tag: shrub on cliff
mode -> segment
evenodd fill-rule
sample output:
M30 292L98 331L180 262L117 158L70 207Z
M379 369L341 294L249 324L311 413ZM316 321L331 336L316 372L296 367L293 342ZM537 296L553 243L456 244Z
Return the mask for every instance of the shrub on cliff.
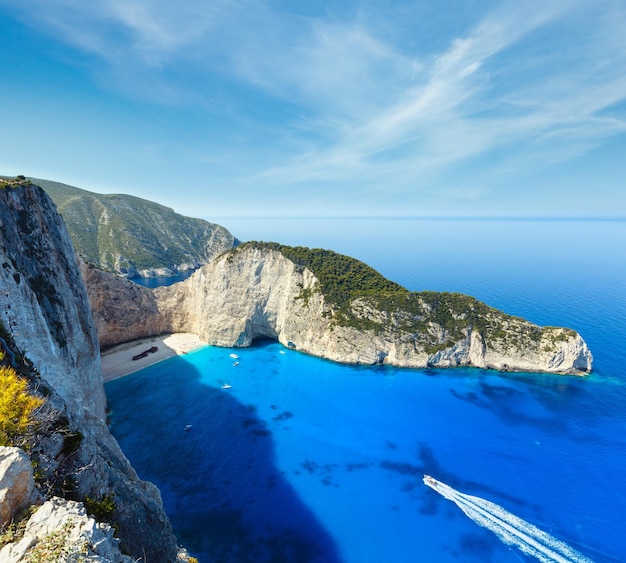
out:
M0 446L22 446L25 438L35 425L35 411L42 406L44 400L28 393L28 384L26 380L20 377L11 366L0 366Z

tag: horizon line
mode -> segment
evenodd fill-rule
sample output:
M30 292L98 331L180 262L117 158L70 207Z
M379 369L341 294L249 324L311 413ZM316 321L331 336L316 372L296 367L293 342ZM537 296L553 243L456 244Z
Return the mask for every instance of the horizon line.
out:
M586 216L582 215L562 216L507 215L491 215L487 216L475 215L401 215L226 215L216 214L217 219L255 220L253 219L270 220L315 219L338 220L363 220L372 219L395 220L467 221L570 221L591 222L596 221L619 222L626 221L626 216Z

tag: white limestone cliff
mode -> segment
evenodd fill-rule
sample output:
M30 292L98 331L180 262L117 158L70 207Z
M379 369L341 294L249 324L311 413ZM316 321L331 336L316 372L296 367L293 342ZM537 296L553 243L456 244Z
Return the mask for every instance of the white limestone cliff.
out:
M247 346L257 337L270 337L306 353L340 362L360 364L386 364L411 368L471 366L501 370L582 374L591 370L592 356L580 335L568 329L538 327L522 319L506 316L494 310L485 315L485 323L500 327L501 335L496 337L481 333L469 324L461 337L433 352L425 344L425 338L443 343L452 338L443 327L431 322L424 334L412 334L402 330L401 319L388 318L383 330L372 330L343 326L333 320L333 307L327 303L318 288L320 282L308 269L297 265L276 250L251 247L239 252L226 254L206 265L184 282L153 290L161 318L155 323L161 330L196 333L207 343L220 346ZM390 314L376 309L365 301L355 300L352 304L352 312L360 318L379 321Z
M27 521L23 535L19 540L8 544L0 549L0 560L4 563L18 563L22 561L71 561L109 563L133 563L135 559L120 552L119 541L114 536L111 526L96 522L94 518L88 516L82 503L54 497L35 509L34 513Z

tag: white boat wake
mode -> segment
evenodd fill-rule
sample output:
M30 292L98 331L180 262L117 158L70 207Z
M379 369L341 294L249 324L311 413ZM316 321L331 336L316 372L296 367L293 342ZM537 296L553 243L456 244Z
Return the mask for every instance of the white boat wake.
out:
M482 498L461 493L453 488L425 474L423 479L424 483L447 499L453 502L471 519L478 524L494 532L505 544L517 547L524 553L535 557L545 563L592 563L592 560L575 550L565 543L541 530L535 526L510 513L500 506Z

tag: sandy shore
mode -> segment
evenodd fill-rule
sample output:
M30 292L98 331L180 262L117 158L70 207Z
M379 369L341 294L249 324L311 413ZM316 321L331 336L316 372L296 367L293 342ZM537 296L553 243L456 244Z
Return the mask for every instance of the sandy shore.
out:
M129 374L169 358L189 352L205 345L197 335L189 333L175 333L177 334L162 335L125 343L112 347L101 354L101 364L104 381L109 381ZM158 348L157 352L149 353L146 357L136 360L131 359L136 355L154 346Z

